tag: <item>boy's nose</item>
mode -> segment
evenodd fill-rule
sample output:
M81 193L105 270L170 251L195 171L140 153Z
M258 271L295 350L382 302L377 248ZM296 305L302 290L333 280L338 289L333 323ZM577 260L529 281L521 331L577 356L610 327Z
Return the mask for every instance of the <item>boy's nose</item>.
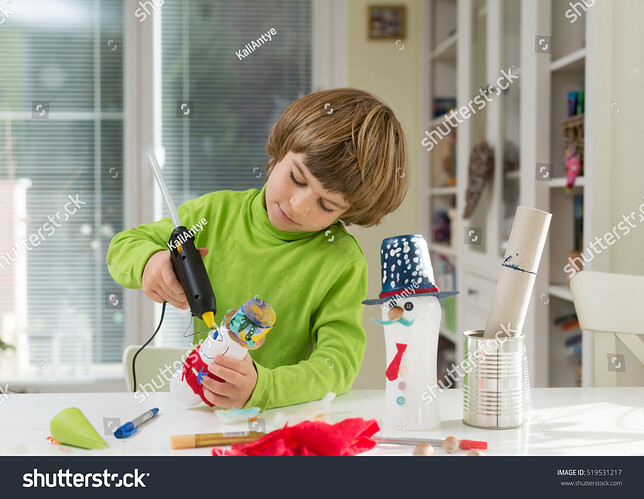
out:
M291 206L293 211L295 215L302 216L306 216L309 211L309 204L306 198L302 196L293 196L291 199Z

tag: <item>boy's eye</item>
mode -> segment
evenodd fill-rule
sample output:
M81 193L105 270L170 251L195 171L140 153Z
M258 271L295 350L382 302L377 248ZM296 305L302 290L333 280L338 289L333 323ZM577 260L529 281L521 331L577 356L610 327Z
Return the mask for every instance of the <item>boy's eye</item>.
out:
M295 178L292 171L291 170L290 177L294 184L298 185L299 186L303 186L306 184L298 182Z
M298 182L295 178L293 173L291 170L290 175L290 177L293 183L298 186L305 186L306 184ZM332 209L330 209L326 207L323 203L321 199L320 198L319 203L319 204L322 210L329 213L335 211Z
M323 211L328 212L333 212L333 210L326 207L322 202L320 199L319 204Z

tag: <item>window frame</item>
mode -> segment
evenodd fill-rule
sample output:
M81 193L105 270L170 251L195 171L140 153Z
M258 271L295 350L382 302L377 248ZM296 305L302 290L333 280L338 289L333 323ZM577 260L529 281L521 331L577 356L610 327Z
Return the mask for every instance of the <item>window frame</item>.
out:
M125 123L124 185L129 186L124 196L125 208L124 227L133 227L154 221L155 193L156 189L152 173L147 161L148 151L160 152L159 134L161 123L161 117L154 114L160 107L160 84L161 72L160 49L160 35L162 8L153 13L147 23L132 22L135 10L140 6L136 0L126 0L125 13ZM347 14L349 6L347 0L313 0L312 18L313 38L312 87L316 90L347 86ZM157 327L160 315L161 305L152 301L140 290L125 289L125 344L143 345Z
M147 163L147 153L152 150L159 152L159 135L154 129L160 130L160 116L155 116L155 101L159 96L161 72L160 50L155 50L155 44L159 47L162 8L152 13L148 22L138 22L135 12L140 6L137 0L124 0L124 7L124 129L123 173L125 190L124 197L124 227L133 227L154 221L155 194L156 190L152 173ZM312 86L315 91L347 85L347 16L349 6L347 0L313 0L312 14L313 38ZM158 325L160 306L151 300L139 289L124 289L124 340L126 345L141 345L147 341ZM11 384L12 391L32 391L36 385L39 392L59 392L63 391L84 392L112 392L125 391L126 387L124 377L73 383L56 381L38 384L26 382Z

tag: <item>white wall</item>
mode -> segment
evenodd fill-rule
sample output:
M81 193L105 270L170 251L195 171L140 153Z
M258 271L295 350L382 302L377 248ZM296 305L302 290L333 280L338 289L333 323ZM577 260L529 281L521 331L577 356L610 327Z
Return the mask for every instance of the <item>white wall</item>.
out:
M347 4L348 33L347 86L358 88L374 93L391 107L402 124L406 134L410 163L410 176L409 189L404 202L398 210L386 217L382 224L371 228L349 227L349 231L356 237L365 254L369 270L368 298L377 297L380 291L380 244L384 238L401 234L416 233L420 231L419 214L419 155L422 148L416 146L421 138L419 98L420 73L422 66L420 44L420 2L416 0L396 1L407 7L407 38L396 46L395 40L377 41L369 40L367 34L367 21L368 5L382 3L365 0L350 0ZM380 308L376 306L365 306L364 326L368 338L365 358L360 372L354 384L354 388L384 388L385 355L383 328L370 318L380 318Z

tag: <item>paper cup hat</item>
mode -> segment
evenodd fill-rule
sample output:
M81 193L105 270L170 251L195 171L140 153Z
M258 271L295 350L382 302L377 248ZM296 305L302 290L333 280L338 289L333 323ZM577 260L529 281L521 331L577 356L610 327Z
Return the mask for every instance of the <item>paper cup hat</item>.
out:
M382 289L379 298L366 300L361 303L368 305L381 304L394 299L402 295L403 297L412 295L431 296L442 298L455 295L457 291L440 291L434 280L434 275L429 255L428 245L423 235L416 234L391 237L384 239L381 245L381 261L382 277L381 281Z

